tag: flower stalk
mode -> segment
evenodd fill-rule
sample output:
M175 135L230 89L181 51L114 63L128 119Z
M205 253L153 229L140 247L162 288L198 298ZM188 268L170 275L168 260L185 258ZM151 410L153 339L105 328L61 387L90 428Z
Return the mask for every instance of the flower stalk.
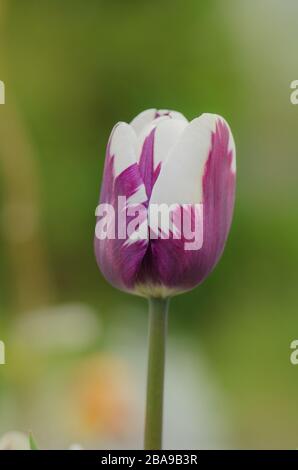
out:
M144 450L160 450L162 446L163 407L164 379L165 361L168 309L169 299L153 298L149 298L149 347L148 364L147 387L147 399L146 408Z

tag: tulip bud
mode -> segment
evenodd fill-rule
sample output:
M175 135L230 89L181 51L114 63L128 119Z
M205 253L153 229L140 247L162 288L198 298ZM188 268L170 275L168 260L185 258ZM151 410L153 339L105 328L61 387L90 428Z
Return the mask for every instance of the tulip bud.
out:
M113 285L119 289L148 297L168 297L193 288L203 281L217 263L223 251L232 220L235 192L236 158L234 141L230 128L224 119L218 115L204 114L190 122L179 112L151 109L141 113L129 124L121 122L114 127L108 143L99 205L96 212L97 216L95 243L96 260L105 278ZM168 207L168 223L152 215L155 208ZM185 231L185 224L194 235L194 240L190 240ZM190 229L195 224L195 231Z

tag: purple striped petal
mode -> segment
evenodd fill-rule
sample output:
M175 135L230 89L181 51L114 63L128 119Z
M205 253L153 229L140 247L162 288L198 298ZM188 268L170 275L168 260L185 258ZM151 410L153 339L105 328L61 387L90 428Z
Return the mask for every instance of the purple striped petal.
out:
M134 217L129 215L129 209L132 205L135 207L142 207L142 204L147 203L147 199L143 182L140 173L138 163L134 162L128 161L128 166L117 176L115 169L115 159L126 158L124 154L112 154L111 149L113 146L113 139L117 138L114 131L111 136L107 149L100 203L106 203L111 204L115 212L115 229L116 239L107 238L100 240L95 236L94 242L95 254L97 262L104 276L111 284L120 289L125 290L129 290L133 289L136 277L141 263L146 251L148 242L147 240L140 240L133 243L128 243L128 236L122 239L117 236L120 223L125 218L129 224ZM123 196L127 198L128 205L124 207L120 207L118 201L119 196ZM120 213L122 217L120 221L118 215ZM132 150L135 144L132 141Z
M235 192L235 173L232 168L234 149L229 147L230 132L225 122L217 118L215 130L210 135L210 148L204 168L204 172L202 181L203 193L203 245L201 249L192 251L185 251L186 238L164 240L160 239L151 240L138 277L140 291L146 292L147 283L152 291L158 291L157 286L163 286L166 295L170 295L174 292L189 290L203 281L217 263L223 251L230 227L233 211Z
M151 194L152 190L160 170L160 164L155 171L154 166L154 147L155 127L145 139L142 149L139 162L139 171L145 186L148 199L149 201Z

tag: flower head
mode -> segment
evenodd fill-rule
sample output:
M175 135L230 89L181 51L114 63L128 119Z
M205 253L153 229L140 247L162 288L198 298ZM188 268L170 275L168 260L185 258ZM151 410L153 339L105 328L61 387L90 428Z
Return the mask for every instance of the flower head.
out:
M234 205L236 164L235 145L231 131L226 121L218 115L204 114L190 122L179 112L151 109L141 113L129 124L121 122L115 126L108 142L101 194L96 226L95 251L97 262L106 279L117 288L144 296L165 297L191 289L202 282L211 271L221 256L230 228ZM164 218L164 208L168 208L168 220ZM157 218L154 214L153 208L157 208Z

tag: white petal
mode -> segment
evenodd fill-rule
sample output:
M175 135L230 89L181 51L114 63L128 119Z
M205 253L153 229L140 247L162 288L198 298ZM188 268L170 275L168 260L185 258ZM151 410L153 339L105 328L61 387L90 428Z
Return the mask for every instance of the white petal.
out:
M136 162L136 150L137 138L134 129L128 124L123 122L119 122L114 128L111 135L110 140L110 154L115 156L114 160L115 176L117 176L123 172L127 168Z
M159 122L156 128L155 134L154 147L154 167L156 168L160 162L164 162L168 156L170 151L177 143L188 124L188 120L176 119L167 119Z
M188 121L182 113L175 111L171 111L170 110L169 115L172 119L177 119L182 120L186 122L188 122Z
M224 121L227 126L229 130L229 150L232 151L232 158L231 169L233 173L236 173L236 150L234 138L229 125L224 119Z
M156 110L156 112L157 117L160 117L167 116L173 119L178 119L183 120L187 122L187 120L183 114L179 112L172 110L164 109L163 109Z
M156 118L146 125L138 135L137 138L137 145L136 149L137 161L141 160L140 159L145 139L149 136L153 129L155 129L161 122L165 121L169 121L172 119L167 115L163 116L161 116Z
M145 126L146 127L152 121L155 119L156 111L156 109L149 109L144 111L139 114L132 120L130 124L134 129L137 135L139 135Z
M153 108L144 111L139 114L131 121L130 125L134 128L137 135L140 135L143 130L155 120L164 117L175 119L184 120L182 121L188 122L182 113L176 111L164 109L158 109Z
M181 204L193 204L202 202L202 182L204 167L208 157L211 146L211 139L212 133L215 129L216 123L218 116L209 114L204 114L189 123L175 146L170 153L162 168L159 176L152 192L150 203L154 203L159 204L163 203L170 204L176 203Z
M163 115L156 118L144 127L137 139L137 160L140 160L142 150L145 139L147 138L153 129L156 129L154 143L154 167L156 168L159 163L165 161L170 150L178 141L183 131L187 127L188 121L184 118L172 118L168 115Z
M157 113L159 117L164 115L168 115L170 112L170 110L166 109L160 109L156 110L156 115Z

